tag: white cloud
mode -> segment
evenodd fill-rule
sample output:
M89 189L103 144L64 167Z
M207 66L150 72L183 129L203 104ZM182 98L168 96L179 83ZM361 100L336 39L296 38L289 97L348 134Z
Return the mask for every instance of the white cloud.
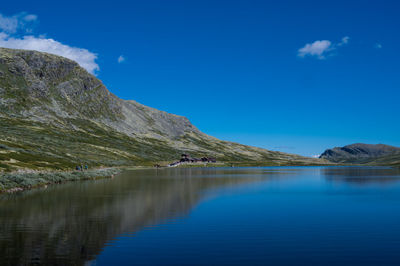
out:
M10 48L17 49L34 50L42 52L45 52L65 57L75 61L89 72L94 74L95 72L99 70L99 65L94 61L97 59L97 55L85 49L74 47L69 46L49 38L43 38L32 36L25 36L21 38L15 38L8 35L4 33L0 33L0 47Z
M382 47L383 46L379 43L376 43L375 46L376 49L381 49Z
M311 157L315 158L319 158L320 156L320 154L315 154L317 155L312 155Z
M298 56L303 57L308 56L306 55L315 56L320 59L324 59L325 58L324 54L330 50L332 49L332 43L328 40L318 40L310 44L307 44L303 47L298 50Z
M13 33L17 31L18 25L18 21L16 18L12 17L6 17L0 14L0 30L1 30L5 32Z
M91 52L86 49L65 45L53 39L44 37L43 35L35 36L26 34L31 32L33 24L37 21L38 17L34 14L20 13L19 14L9 17L4 16L0 13L0 47L18 49L33 50L50 53L68 58L75 61L89 72L95 74L100 68L96 62L97 54Z
M332 43L331 41L327 40L318 40L311 43L306 44L306 45L298 50L298 56L300 57L313 56L319 59L325 59L327 55L331 55L331 52L337 49L337 48L345 45L348 44L350 37L346 36L344 37L343 37L339 43Z
M125 61L125 57L121 55L118 57L118 63L121 63Z
M31 32L34 25L37 20L37 16L33 14L28 14L24 12L8 17L1 14L0 15L0 30L7 33L12 34L16 33L20 30L27 32Z

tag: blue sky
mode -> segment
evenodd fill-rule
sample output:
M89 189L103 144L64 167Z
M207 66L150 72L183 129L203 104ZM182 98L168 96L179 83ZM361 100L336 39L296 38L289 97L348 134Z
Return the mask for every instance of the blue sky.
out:
M400 20L398 13L400 2L396 1L165 1L115 1L109 2L69 1L61 4L54 1L23 1L3 3L0 9L0 46L39 49L71 56L99 77L113 93L124 99L133 99L146 105L187 117L201 130L216 137L271 149L310 156L321 153L326 148L358 142L383 143L400 146L400 109L398 104L400 96Z

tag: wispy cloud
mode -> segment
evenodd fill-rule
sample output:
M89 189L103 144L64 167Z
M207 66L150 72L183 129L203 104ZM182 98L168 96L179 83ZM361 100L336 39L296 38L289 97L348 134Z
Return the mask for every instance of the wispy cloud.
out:
M307 56L310 56L315 57L319 59L324 59L328 56L332 54L333 51L349 43L350 37L346 36L342 38L340 42L336 43L332 43L331 41L327 40L318 40L311 43L306 44L306 45L298 50L298 56L303 58Z
M36 17L38 16L33 14L29 14L25 16L24 15L24 20L29 22L32 21L36 21L38 17Z
M337 46L342 46L346 44L348 44L348 43L350 39L350 37L346 36L341 39L341 42L338 43Z
M121 55L120 55L117 60L119 64L120 63L121 63L125 61L125 57Z
M376 43L374 47L377 49L382 49L382 45L380 43Z
M97 54L91 52L86 49L70 46L62 43L50 38L47 38L41 35L35 36L31 34L33 23L37 21L38 17L33 14L21 13L10 17L7 17L0 14L0 47L40 51L62 56L75 61L89 72L95 74L100 68L96 62Z
M8 17L1 14L0 15L0 30L6 33L11 34L17 33L19 31L31 32L37 20L37 15L31 14L25 13L27 12L24 12L11 16Z

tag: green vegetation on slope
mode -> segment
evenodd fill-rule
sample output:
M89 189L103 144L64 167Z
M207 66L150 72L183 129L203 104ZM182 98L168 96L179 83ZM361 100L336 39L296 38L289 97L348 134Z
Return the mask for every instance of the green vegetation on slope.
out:
M63 183L69 181L75 181L93 179L101 178L110 177L119 172L119 170L114 168L109 168L107 169L100 169L81 171L59 172L33 172L11 173L7 173L2 175L0 179L0 193L6 191L12 192L22 190L58 183Z
M395 166L400 167L400 153L398 153L396 154L390 155L377 158L373 161L368 164L375 165L382 165Z
M75 130L57 127L47 124L27 120L6 118L0 117L0 169L7 171L22 169L31 169L38 170L51 169L64 170L73 169L76 165L87 164L92 167L103 166L151 165L159 161L172 161L178 159L183 149L173 147L170 143L152 138L136 139L86 120L74 120L69 122L79 125L84 129ZM276 152L270 152L260 149L260 156L256 159L252 157L256 152L251 153L247 156L241 156L228 146L232 145L243 149L253 148L238 144L225 142L208 142L187 136L182 141L195 146L197 150L183 150L191 152L195 156L203 156L212 150L221 155L217 157L219 161L231 162L237 165L305 165L316 164L315 160L293 155Z
M177 160L183 151L195 157L209 156L216 157L217 161L232 162L237 165L249 164L254 165L305 165L328 164L325 160L316 159L262 149L216 139L201 132L189 122L187 118L160 111L135 102L122 100L109 92L102 82L82 68L75 62L65 58L41 52L0 48L0 171L13 171L21 169L48 170L69 170L80 164L87 164L91 167L104 166L151 165L158 162L171 162Z
M145 165L150 165L161 158L168 160L173 160L179 156L179 151L173 149L160 141L148 142L140 142L123 134L116 132L111 129L105 129L89 121L73 121L75 124L84 123L85 131L79 130L64 129L46 124L27 120L4 118L0 118L0 169L11 171L23 168L39 170L44 169L56 169L63 170L72 169L77 165L84 164L88 164L92 167L97 166Z

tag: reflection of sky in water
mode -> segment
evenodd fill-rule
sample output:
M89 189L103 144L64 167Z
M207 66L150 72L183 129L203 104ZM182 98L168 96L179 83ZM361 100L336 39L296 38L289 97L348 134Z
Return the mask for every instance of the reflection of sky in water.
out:
M127 172L111 180L105 180L71 183L42 190L35 190L17 195L3 195L0 200L0 262L19 264L37 262L51 264L81 264L88 263L97 265L142 264L204 264L339 265L398 265L400 261L400 193L399 170L388 168L366 167L268 167L264 168L228 168L148 170Z
M392 183L398 183L400 180L400 168L378 167L327 167L321 169L322 174L326 177L326 179L331 181L338 182L347 182L355 184L363 185L367 185L372 183L385 185L392 185Z

